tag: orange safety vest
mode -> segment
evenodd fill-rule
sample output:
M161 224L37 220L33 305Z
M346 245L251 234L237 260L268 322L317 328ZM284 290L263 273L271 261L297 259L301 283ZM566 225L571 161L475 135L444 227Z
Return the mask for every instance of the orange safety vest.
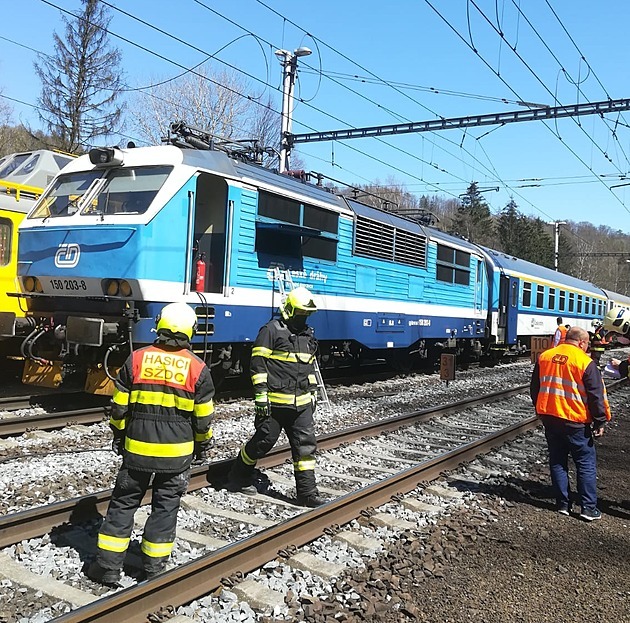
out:
M589 423L593 421L588 409L586 390L583 381L583 376L586 369L594 361L578 347L571 344L564 344L543 352L540 356L538 362L539 368L540 388L536 402L536 412L540 415L549 415L580 423ZM607 420L612 419L605 387L602 381L602 388Z
M567 331L569 331L565 325L559 325L554 335L554 346L557 346L561 344L565 343Z

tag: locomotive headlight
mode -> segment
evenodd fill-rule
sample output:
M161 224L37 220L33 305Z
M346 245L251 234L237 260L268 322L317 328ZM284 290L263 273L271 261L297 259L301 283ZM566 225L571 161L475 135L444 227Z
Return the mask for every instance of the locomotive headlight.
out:
M132 293L132 289L130 284L125 280L121 280L120 283L120 288L119 290L121 295L125 297L129 297Z
M29 276L25 277L23 282L24 288L27 292L33 292L35 289L35 278L31 277L32 276Z
M41 283L39 279L37 278L34 279L35 283L35 291L39 293L43 293L43 288Z
M116 280L110 280L107 282L106 289L106 294L112 296L116 296L119 292L119 282Z

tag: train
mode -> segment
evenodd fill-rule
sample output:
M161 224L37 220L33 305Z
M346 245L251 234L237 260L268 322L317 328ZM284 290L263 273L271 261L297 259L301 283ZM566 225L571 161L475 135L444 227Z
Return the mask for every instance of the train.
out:
M0 336L17 342L25 361L22 382L53 387L78 383L86 392L110 394L115 374L132 349L154 341L155 318L166 302L187 302L199 318L192 349L207 362L216 378L246 372L257 331L276 311L284 290L300 285L312 290L319 310L309 319L319 342L320 366L359 365L364 361L384 360L399 370L409 369L419 361L436 361L441 353L453 353L465 361L527 350L533 336L549 336L556 328L556 317L587 329L612 306L630 306L630 299L575 278L470 242L389 211L384 211L310 181L302 172L279 173L260 164L260 154L242 142L222 141L179 123L173 130L168 144L146 147L96 148L70 162L55 178L19 227L17 287L8 292L26 310L23 318L11 310L0 311Z
M74 158L71 155L47 149L12 153L0 158L0 309L24 317L25 310L17 297L9 297L7 293L16 290L18 229L19 225L48 185L59 171ZM0 342L0 351L7 343Z

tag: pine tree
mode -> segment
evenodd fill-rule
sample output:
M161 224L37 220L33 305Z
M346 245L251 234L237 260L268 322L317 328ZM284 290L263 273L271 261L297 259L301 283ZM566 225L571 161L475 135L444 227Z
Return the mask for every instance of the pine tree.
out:
M494 241L494 225L490 209L488 205L483 198L479 190L476 182L472 182L461 199L461 205L458 209L457 214L453 222L453 228L455 233L473 242L480 244L486 244L492 246Z
M65 40L53 32L54 52L52 56L39 55L35 70L42 83L41 95L39 99L40 117L50 133L58 139L61 147L67 151L76 153L87 147L95 138L110 135L116 130L121 118L123 107L117 104L121 88L121 77L119 67L121 60L121 53L118 49L110 47L107 30L111 20L104 5L97 0L82 0L82 9L72 20L62 16L65 27Z

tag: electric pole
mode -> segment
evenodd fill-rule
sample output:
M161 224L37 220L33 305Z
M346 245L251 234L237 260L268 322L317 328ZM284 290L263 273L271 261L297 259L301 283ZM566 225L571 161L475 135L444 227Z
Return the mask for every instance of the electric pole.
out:
M559 254L559 240L560 226L567 223L563 221L552 221L548 223L554 226L555 241L554 262L554 269L558 272Z

